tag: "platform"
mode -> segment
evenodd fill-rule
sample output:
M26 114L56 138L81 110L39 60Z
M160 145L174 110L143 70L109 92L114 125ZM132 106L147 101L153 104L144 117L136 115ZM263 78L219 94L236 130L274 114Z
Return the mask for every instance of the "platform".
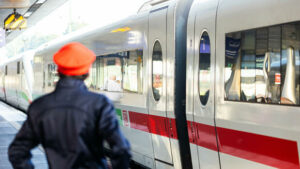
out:
M17 132L26 118L26 115L20 111L0 101L0 169L12 169L12 167L8 159L8 157L7 153L9 144L11 143L15 136ZM33 157L32 161L36 169L48 169L48 167L45 155L43 151L39 146L32 151Z

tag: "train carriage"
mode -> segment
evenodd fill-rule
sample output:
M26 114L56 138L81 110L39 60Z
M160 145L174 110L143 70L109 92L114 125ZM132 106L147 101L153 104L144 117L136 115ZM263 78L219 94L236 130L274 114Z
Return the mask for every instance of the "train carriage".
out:
M299 1L295 0L262 1L252 0L235 1L231 0L160 0L147 2L137 14L119 22L102 28L90 28L73 33L43 45L35 51L9 61L1 66L0 80L0 98L16 106L26 109L31 100L53 90L58 79L55 65L52 60L53 55L60 47L69 42L79 41L95 52L97 58L90 71L90 77L85 81L89 90L103 94L113 100L122 130L132 145L133 160L146 168L169 169L222 169L285 168L294 169L299 168L299 137L300 127L297 121L300 117L298 112L300 103L300 16L298 12ZM22 91L28 96L27 103L21 103Z
M176 9L178 6L178 1L161 1L154 4L150 3L141 8L139 14L119 22L119 23L102 28L90 29L77 32L49 43L37 49L33 60L34 64L34 76L33 99L53 90L58 79L56 71L56 66L52 60L53 54L64 44L73 41L77 41L82 43L95 52L97 58L90 71L90 77L85 81L90 90L104 94L114 101L121 128L129 140L132 146L133 160L142 165L149 168L181 168L181 164L178 140L175 136L176 131L174 109L174 73L175 51L175 25L174 20ZM169 131L173 128L174 131Z

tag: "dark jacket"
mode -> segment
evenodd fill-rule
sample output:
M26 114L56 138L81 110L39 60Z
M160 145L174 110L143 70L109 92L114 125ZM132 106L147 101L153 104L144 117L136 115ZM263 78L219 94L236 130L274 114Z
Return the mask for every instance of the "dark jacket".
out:
M103 141L105 140L110 146L112 153L111 162L114 169L127 169L129 164L130 152L130 148L127 141L120 131L113 104L103 95L94 93L88 91L83 81L70 78L63 78L58 83L55 91L36 100L31 104L28 110L28 116L21 129L9 147L9 159L15 169L30 169L34 168L31 162L31 155L30 150L41 143L45 150L50 169L107 169L107 164L104 155Z

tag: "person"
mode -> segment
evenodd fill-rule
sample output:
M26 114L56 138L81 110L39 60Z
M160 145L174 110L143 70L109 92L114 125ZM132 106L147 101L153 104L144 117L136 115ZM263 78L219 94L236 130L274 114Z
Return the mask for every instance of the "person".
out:
M122 90L121 83L119 79L117 81L116 75L111 75L109 79L105 82L104 86L104 90L110 91L113 92L121 92Z
M120 130L113 105L109 99L102 95L88 91L83 81L88 77L89 70L96 57L93 52L78 42L72 42L62 47L53 57L54 61L58 66L58 70L60 78L54 91L36 100L29 106L27 119L9 147L9 159L12 164L14 169L33 169L34 167L31 161L32 154L29 152L40 143L41 143L45 151L50 169L104 169L109 168L105 159L103 143L105 140L110 145L111 157L111 165L113 169L127 169L129 166L129 161L131 156L129 143L123 135Z

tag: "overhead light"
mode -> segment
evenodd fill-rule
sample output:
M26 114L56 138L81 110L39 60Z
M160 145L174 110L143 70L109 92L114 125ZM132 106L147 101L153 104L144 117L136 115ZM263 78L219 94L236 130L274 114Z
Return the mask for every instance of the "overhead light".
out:
M110 31L113 33L120 32L125 32L131 30L131 28L129 27L121 27L123 28L118 28L114 30Z
M30 16L32 16L30 15L34 12L28 11L24 14L24 17L28 18Z
M47 0L39 0L35 3L38 4L42 4Z

